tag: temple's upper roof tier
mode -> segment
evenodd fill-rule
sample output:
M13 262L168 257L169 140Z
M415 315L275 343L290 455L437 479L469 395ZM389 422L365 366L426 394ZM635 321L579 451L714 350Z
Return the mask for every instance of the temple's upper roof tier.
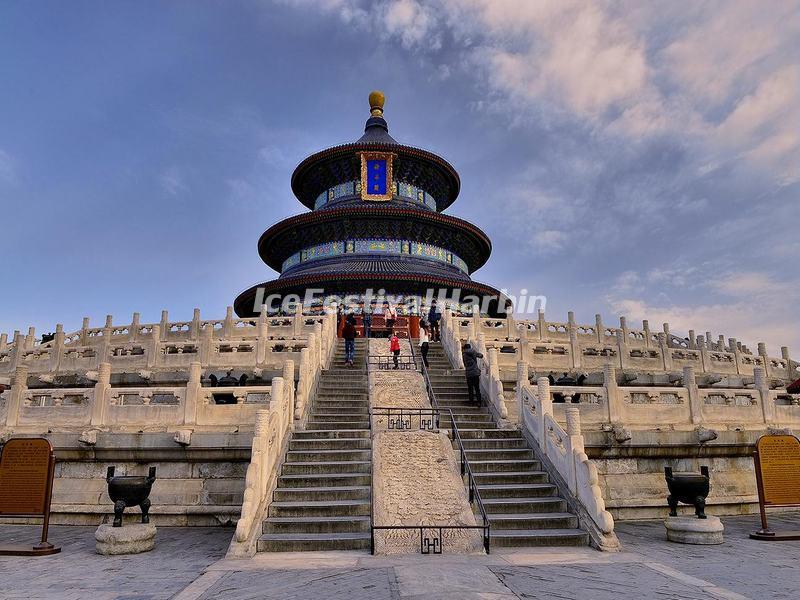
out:
M399 143L388 133L388 125L383 116L383 93L373 92L370 96L371 117L367 120L363 136L354 142L332 147L313 154L299 164L292 175L292 188L295 195L304 205L313 210L326 207L328 197L332 200L331 204L339 202L339 198L346 201L354 200L361 195L361 184L364 167L363 153L382 153L389 156L389 184L395 189L388 191L388 202L408 201L410 191L424 207L441 212L454 202L460 190L460 179L457 172L446 160L431 152Z

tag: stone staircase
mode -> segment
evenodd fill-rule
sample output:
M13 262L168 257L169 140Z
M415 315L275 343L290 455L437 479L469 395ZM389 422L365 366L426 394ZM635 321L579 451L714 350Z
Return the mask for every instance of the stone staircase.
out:
M463 370L454 370L439 343L431 343L428 357L431 383L440 407L452 409L485 508L491 524L491 542L493 546L567 546L588 545L588 533L578 528L577 516L567 511L566 503L533 452L528 443L519 430L498 428L488 408L469 403L467 387Z
M306 429L293 431L286 455L258 542L258 551L302 551L368 549L370 545L371 442L370 435L368 386L366 368L366 340L356 340L355 364L352 368L345 365L343 340L339 340L331 368L322 372L316 396L311 406Z

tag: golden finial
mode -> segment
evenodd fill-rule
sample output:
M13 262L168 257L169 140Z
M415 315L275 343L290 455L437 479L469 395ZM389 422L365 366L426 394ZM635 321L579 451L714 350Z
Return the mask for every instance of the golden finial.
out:
M383 117L383 109L385 101L385 97L382 91L375 90L370 93L369 98L371 116L376 117Z

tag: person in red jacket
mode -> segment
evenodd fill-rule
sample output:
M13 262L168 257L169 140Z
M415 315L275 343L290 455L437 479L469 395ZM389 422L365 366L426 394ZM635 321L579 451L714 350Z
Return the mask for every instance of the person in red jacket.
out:
M393 355L394 369L399 369L398 359L400 352L400 342L396 332L392 332L390 339L390 350Z

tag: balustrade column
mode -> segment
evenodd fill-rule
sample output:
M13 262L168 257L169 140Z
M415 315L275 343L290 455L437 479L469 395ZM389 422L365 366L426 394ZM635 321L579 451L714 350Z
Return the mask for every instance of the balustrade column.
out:
M702 372L707 372L710 368L710 363L708 355L707 343L706 340L708 339L703 336L697 336L697 345L700 353L701 361L701 368Z
M189 378L186 388L184 412L184 424L195 424L197 419L197 411L200 403L202 382L202 367L201 362L190 362L189 371Z
M568 313L568 324L567 324L570 347L571 361L571 366L574 368L581 368L581 358L579 342L578 343L577 329L574 317L574 312L570 311Z
M211 364L211 358L213 355L213 323L208 322L202 327L199 348L199 360L202 364L207 366Z
M734 360L736 367L736 373L739 374L741 373L742 358L742 354L740 344L738 344L735 338L731 338L731 351L734 355Z
M754 370L754 387L759 393L761 399L762 413L765 425L772 425L775 421L775 408L774 403L771 397L768 379L763 368L757 366Z
M200 324L201 314L199 308L194 308L193 313L193 317L190 325L189 338L194 341L199 340L200 332Z
M167 310L161 310L161 316L159 333L160 335L159 340L166 341L168 336L169 328L169 316Z
M50 350L51 360L50 362L52 371L57 372L60 370L61 363L63 355L65 343L65 335L63 327L63 324L57 324L51 351Z
M608 364L603 366L604 380L604 386L606 395L608 423L618 423L622 421L622 404L616 379L616 369L614 365Z
M232 338L234 333L234 314L232 305L231 306L226 307L226 316L223 323L222 338L228 340Z
M765 343L760 341L758 344L758 354L762 361L762 366L764 370L764 374L767 378L771 376L771 367Z
M595 326L597 338L597 342L600 344L603 344L605 340L605 327L603 323L602 318L600 314L595 314Z
M13 353L11 360L12 369L16 369L17 367L22 365L24 356L24 336L19 331L15 331Z
M35 327L29 327L28 334L25 336L24 345L25 350L33 350L35 346Z
M545 314L543 310L539 308L538 315L538 322L537 327L539 335L539 341L545 341L545 335L547 327L546 325Z
M160 353L161 349L160 341L161 335L161 328L159 325L153 324L147 351L147 367L153 367L161 361Z
M110 382L111 366L109 362L104 362L99 365L98 374L98 379L94 387L94 402L92 406L91 419L91 425L98 427L106 424L107 407L110 401L110 395L111 387Z
M540 406L540 414L535 415L537 420L536 425L535 424L538 441L542 448L545 449L545 426L544 415L553 415L551 391L548 377L541 377L537 379L537 395Z
M793 367L789 352L789 349L786 345L781 348L781 353L782 357L786 364L787 372L790 379L794 379L797 375Z
M478 306L473 305L472 310L472 337L477 338L482 332L480 311Z
M113 329L113 315L107 315L105 325L102 331L102 338L100 348L98 352L98 362L104 362L109 360L111 341Z
M628 365L630 357L628 349L627 340L624 329L618 328L616 331L617 346L619 359L619 366L624 369Z
M3 352L7 350L8 344L8 337L6 333L2 333L1 335L0 333L0 352Z
M284 362L282 374L284 381L284 385L288 386L289 408L288 412L289 426L293 422L294 418L296 392L295 389L295 380L294 361L290 359Z
M570 451L567 462L569 471L568 475L567 482L573 495L577 496L578 492L577 485L577 476L575 460L575 454L584 452L584 442L581 430L580 410L576 407L569 407L565 409L566 425L566 432L569 438L568 450Z
M23 403L23 398L28 389L27 383L28 373L28 366L16 366L11 384L7 405L6 425L9 427L14 427L18 425L19 419L19 413Z
M90 322L89 317L84 317L82 321L82 327L80 333L80 345L85 346L88 344L88 330Z
M695 376L694 368L690 366L683 367L683 386L688 390L690 416L692 424L699 424L703 421L702 412L702 405Z
M303 308L302 303L298 302L295 306L293 324L293 335L295 339L299 339L302 335L304 327L303 320Z
M664 368L665 371L669 371L673 369L673 364L672 355L667 336L665 333L659 333L658 336L659 344L662 356Z
M130 332L129 339L132 341L138 341L140 337L140 313L134 312L132 316L132 320L130 326Z
M652 341L652 336L651 331L649 325L649 321L645 319L642 323L643 328L645 337L645 347L650 348L653 346Z

